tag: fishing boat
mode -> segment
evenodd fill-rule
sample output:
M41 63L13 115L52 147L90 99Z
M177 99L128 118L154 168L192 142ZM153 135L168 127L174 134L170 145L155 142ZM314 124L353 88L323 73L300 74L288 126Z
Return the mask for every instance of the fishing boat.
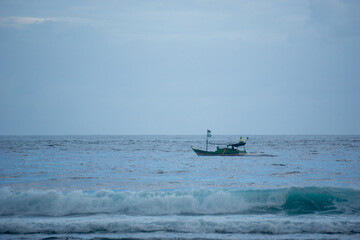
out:
M210 144L209 139L211 136L211 131L207 130L206 146L206 150L194 149L196 148L191 147L194 152L199 156L239 156L244 155L246 154L245 145L248 140L248 137L245 142L240 137L240 141L236 143L230 143L226 144L218 143L211 143ZM211 144L223 145L226 147L220 147L218 145L216 151L208 151L208 145ZM241 146L243 146L243 150L240 150L237 148Z

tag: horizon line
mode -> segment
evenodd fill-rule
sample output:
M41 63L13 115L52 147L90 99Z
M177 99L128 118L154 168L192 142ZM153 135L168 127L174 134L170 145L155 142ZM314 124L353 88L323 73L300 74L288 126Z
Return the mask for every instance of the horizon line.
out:
M206 134L0 134L0 137L20 137L39 136L206 136ZM312 134L306 133L308 134L216 134L212 134L212 136L240 136L238 135L247 136L360 136L360 134Z

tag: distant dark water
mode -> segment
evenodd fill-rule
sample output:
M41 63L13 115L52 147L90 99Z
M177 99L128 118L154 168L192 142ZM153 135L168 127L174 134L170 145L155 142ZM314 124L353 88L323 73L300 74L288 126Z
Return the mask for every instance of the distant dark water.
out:
M249 136L250 140L246 147L249 155L236 157L198 157L190 147L204 148L204 136L27 136L21 137L1 136L0 143L0 238L33 239L95 239L99 238L116 239L309 239L354 239L360 237L360 136ZM237 141L239 136L215 136L211 139L218 142Z

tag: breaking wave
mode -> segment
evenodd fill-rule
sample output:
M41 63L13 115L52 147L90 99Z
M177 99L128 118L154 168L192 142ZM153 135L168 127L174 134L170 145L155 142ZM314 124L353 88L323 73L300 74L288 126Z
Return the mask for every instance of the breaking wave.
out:
M360 190L324 187L311 187L301 188L293 187L293 188L258 190L209 190L203 189L191 191L132 192L120 192L105 190L93 192L74 191L70 192L64 192L53 190L31 190L23 192L14 192L7 188L0 189L0 216L64 216L98 214L120 214L138 216L195 215L223 215L246 214L283 214L292 215L317 213L322 214L333 214L360 215Z

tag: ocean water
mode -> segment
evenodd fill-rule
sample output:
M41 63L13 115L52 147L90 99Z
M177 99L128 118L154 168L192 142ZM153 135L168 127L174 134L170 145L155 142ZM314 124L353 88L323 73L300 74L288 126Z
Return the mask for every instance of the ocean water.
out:
M246 146L247 156L223 157L218 156L198 157L190 148L205 148L205 136L0 136L0 239L7 239L360 239L360 136L249 136L250 140ZM240 136L213 136L211 140L218 142L237 142Z

